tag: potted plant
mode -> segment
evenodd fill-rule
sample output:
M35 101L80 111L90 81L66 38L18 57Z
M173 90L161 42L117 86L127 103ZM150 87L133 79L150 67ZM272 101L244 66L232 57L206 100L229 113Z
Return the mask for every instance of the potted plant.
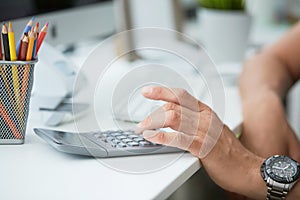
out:
M200 6L197 13L198 18L200 22L203 43L212 59L218 64L226 62L241 62L244 56L245 51L247 46L248 40L251 24L251 16L247 12L245 2L244 0L197 0Z

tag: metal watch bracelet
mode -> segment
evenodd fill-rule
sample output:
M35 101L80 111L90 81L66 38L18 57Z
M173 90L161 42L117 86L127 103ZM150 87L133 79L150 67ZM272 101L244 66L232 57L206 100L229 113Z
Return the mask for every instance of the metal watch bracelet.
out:
M287 197L286 196L290 189L288 184L279 183L269 178L267 180L267 185L268 189L267 192L267 196L266 200L283 200Z

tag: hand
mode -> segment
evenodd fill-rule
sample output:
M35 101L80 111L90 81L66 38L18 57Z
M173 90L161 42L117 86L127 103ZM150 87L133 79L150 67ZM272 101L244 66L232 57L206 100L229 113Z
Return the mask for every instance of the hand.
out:
M139 133L143 132L144 137L145 137L156 143L161 143L187 150L196 156L203 158L211 151L218 139L223 129L223 124L212 110L207 106L196 99L184 90L180 89L170 89L159 87L147 87L142 90L144 96L151 99L167 101L165 105L155 111L138 125L136 132ZM169 127L177 131L175 132L161 132L154 129Z
M163 144L180 148L190 152L201 160L203 166L214 181L220 186L229 191L233 191L253 198L263 198L266 194L266 186L260 175L260 166L263 161L263 159L256 156L244 148L227 126L225 126L211 108L197 100L187 92L181 89L171 89L152 86L143 88L142 93L146 98L157 100L162 100L167 102L165 105L155 111L137 126L136 133L142 133L146 139L155 143ZM169 127L176 131L173 132L166 132L155 129Z

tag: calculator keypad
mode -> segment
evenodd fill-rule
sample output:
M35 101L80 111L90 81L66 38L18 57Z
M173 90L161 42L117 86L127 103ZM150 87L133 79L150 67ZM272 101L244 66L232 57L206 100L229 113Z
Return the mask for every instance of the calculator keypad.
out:
M142 147L161 146L157 144L155 144L144 139L141 135L137 135L134 131L108 131L106 132L97 132L92 135L96 138L94 139L100 140L103 142L107 143L112 147L120 148L133 147Z

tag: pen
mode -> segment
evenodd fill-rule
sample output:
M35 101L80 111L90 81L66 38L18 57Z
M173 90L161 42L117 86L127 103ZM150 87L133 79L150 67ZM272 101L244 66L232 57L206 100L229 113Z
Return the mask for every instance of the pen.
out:
M12 24L13 23L9 22L8 27L8 37L9 43L10 55L10 59L11 61L15 61L17 60L16 51L15 43L14 34L12 26Z
M5 22L2 27L2 38L3 42L4 56L5 60L10 61L10 53L9 44L8 35L7 28L5 24Z
M20 46L22 38L23 38L23 34L26 33L27 33L31 30L33 23L34 19L34 15L29 21L25 27L22 34L21 35L21 36L17 43L16 50L17 54L16 52L17 56L19 53Z
M36 52L36 57L37 55L41 45L44 40L48 30L48 27L49 23L47 22L41 30L39 34L37 43Z

